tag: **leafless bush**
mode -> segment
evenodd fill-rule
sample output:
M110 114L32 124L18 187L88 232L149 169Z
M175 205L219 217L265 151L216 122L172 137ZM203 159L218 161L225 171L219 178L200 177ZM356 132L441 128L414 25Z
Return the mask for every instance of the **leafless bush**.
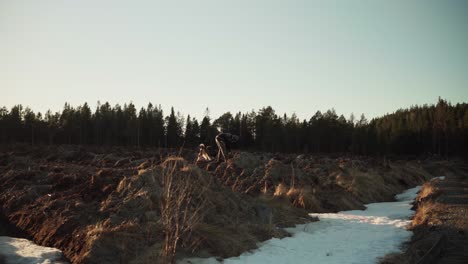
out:
M162 175L162 195L160 203L161 213L161 222L163 226L165 234L165 238L161 254L164 258L163 262L168 263L175 263L178 245L183 241L189 247L196 247L196 241L190 241L190 236L194 227L203 221L207 205L206 199L203 198L209 183L198 170L187 167L183 167L181 161L176 159L171 162L167 163Z

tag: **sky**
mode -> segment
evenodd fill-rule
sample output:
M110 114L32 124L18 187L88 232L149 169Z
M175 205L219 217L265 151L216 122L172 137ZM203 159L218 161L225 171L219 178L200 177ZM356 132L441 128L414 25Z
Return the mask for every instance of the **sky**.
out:
M108 102L112 105L132 102L139 108L150 103L161 105L168 115L171 105L179 112L202 118L207 106L214 119L225 112L250 111L271 105L281 116L284 112L308 119L318 110L325 111L333 107L338 114L375 117L417 104L435 103L440 96L453 103L468 102L468 1L406 0L315 1L239 0L235 1L203 0L195 1L41 0L0 0L0 106L10 107L18 103L30 107L35 111L60 111L66 101L76 106L86 102L95 108L97 101Z

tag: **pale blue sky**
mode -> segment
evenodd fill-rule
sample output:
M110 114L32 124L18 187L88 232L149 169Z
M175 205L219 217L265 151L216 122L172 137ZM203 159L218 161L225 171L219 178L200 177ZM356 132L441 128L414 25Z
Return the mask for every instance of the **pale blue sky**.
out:
M270 105L279 113L295 113L301 118L308 118L317 111L332 108L348 117L351 112L372 117L416 104L434 103L439 95L454 103L468 101L468 1L389 1L310 1L112 1L86 0L74 1L0 0L0 104L8 107L20 103L43 112L48 109L61 110L65 101L77 106L86 101L94 107L97 101L109 101L112 105L132 101L139 107L147 105L148 101L162 105L167 114L171 105L183 113L202 117L205 107L210 107L212 118L226 112L246 111Z

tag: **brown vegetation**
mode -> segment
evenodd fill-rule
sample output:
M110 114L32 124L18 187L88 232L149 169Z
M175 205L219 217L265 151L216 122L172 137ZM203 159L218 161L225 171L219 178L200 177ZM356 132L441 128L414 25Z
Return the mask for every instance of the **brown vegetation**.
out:
M153 263L158 260L173 261L175 252L180 256L234 256L256 247L258 242L274 237L283 237L288 235L282 228L313 220L306 212L331 212L353 209L362 209L364 203L391 200L394 194L428 179L430 175L421 163L404 161L382 162L375 159L361 157L332 159L324 156L302 156L256 153L236 153L233 158L224 163L193 164L197 153L188 150L176 151L167 150L149 151L115 148L107 149L68 147L18 147L0 152L0 202L2 214L9 222L23 231L38 244L60 248L73 263ZM180 158L165 158L176 154Z
M468 230L468 169L463 162L439 162L431 165L433 173L440 175L447 175L444 180L438 179L434 179L424 184L416 200L415 205L416 213L412 221L411 228L414 234L405 249L403 253L386 256L381 262L386 264L401 263L465 263L468 258L468 238L466 237Z

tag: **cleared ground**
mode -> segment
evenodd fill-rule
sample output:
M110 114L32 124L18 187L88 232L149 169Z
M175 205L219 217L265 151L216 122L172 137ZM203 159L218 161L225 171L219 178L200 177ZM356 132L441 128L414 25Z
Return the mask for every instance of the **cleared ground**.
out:
M176 254L180 258L189 256L202 257L218 256L223 258L237 256L246 251L257 247L259 242L275 237L279 238L290 236L284 228L313 221L308 212L327 213L364 208L365 203L392 201L395 194L424 182L437 174L435 167L452 167L451 163L434 164L435 160L396 160L377 158L345 156L335 157L323 155L291 155L264 153L235 152L226 163L195 163L196 152L192 150L146 150L123 148L96 148L71 146L47 147L14 146L0 150L0 209L4 220L37 244L60 249L72 263L153 263L173 248L166 243L177 238ZM170 230L183 230L178 235ZM168 179L174 179L173 185L169 184Z

